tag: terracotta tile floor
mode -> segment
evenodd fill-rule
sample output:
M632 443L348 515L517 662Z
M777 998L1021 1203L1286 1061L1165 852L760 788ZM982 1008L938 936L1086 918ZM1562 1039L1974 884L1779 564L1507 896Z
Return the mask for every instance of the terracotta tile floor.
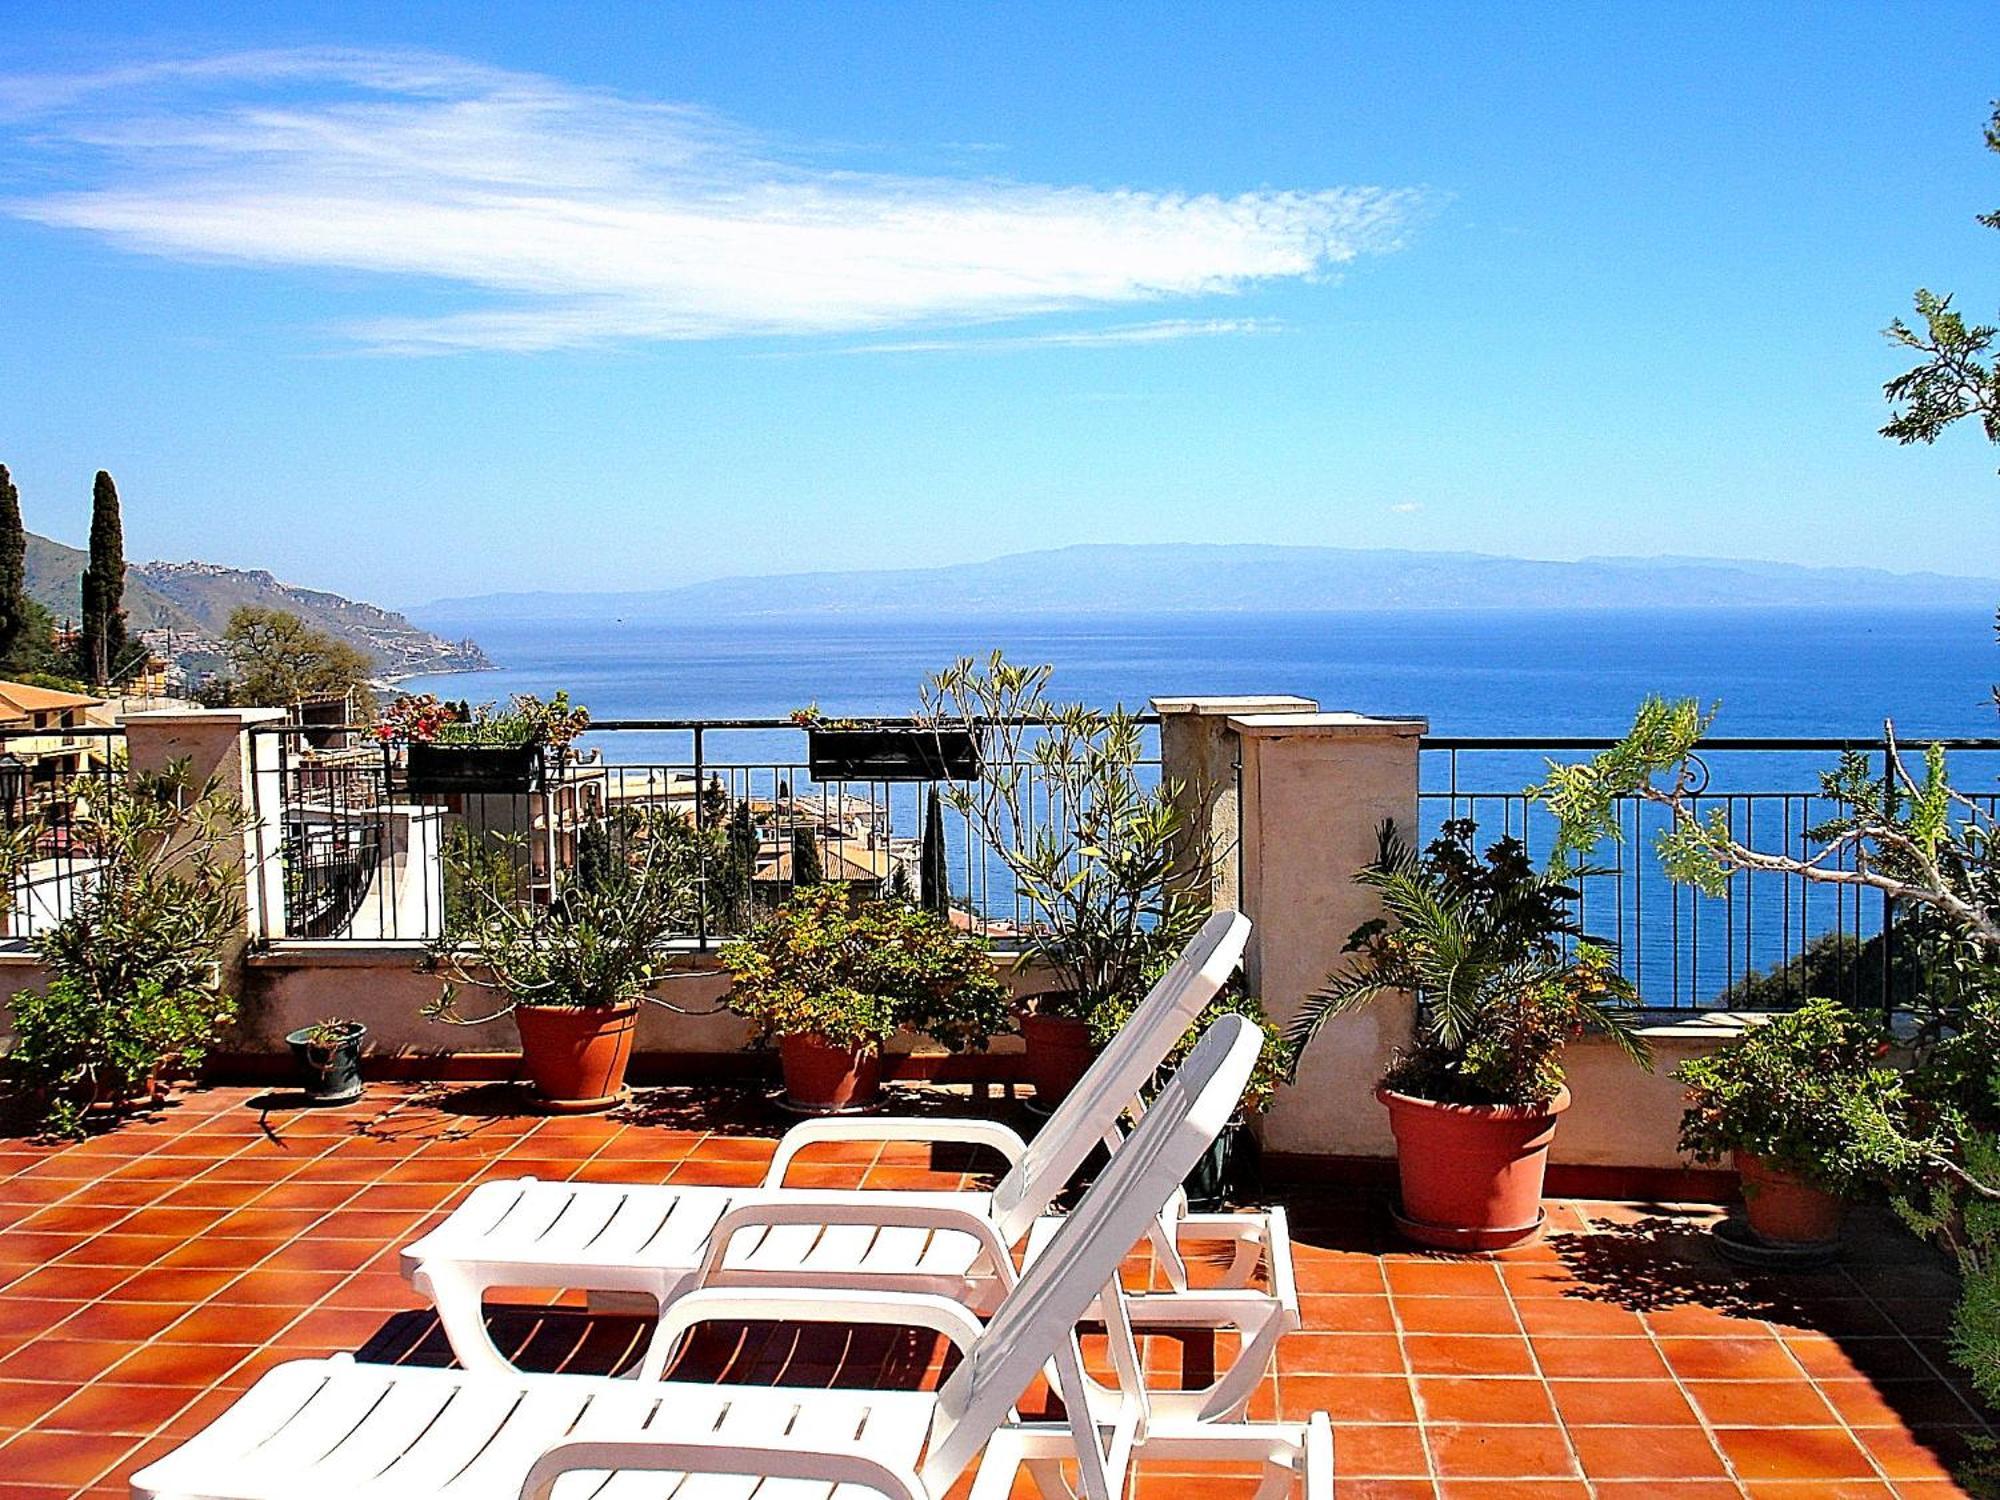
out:
M1884 1225L1857 1225L1850 1257L1839 1269L1793 1278L1753 1277L1724 1267L1706 1250L1704 1210L1557 1202L1548 1243L1497 1262L1438 1259L1395 1248L1379 1206L1356 1195L1291 1195L1305 1323L1256 1397L1255 1415L1332 1413L1342 1498L1662 1497L1671 1500L1957 1496L1950 1470L1991 1427L1954 1377L1941 1338L1953 1283L1932 1257ZM368 1359L442 1363L449 1358L433 1321L397 1275L394 1254L479 1178L496 1174L711 1183L756 1181L781 1123L751 1096L650 1090L617 1117L567 1120L517 1114L508 1089L378 1087L363 1105L336 1111L263 1110L251 1090L204 1090L84 1143L52 1148L0 1137L0 1500L122 1494L126 1475L209 1420L274 1361L349 1349ZM791 1329L718 1336L686 1355L692 1372L713 1378L912 1382L936 1377L935 1350L891 1331L833 1349ZM495 1312L495 1333L534 1368L607 1370L632 1356L644 1328L555 1293ZM871 1146L816 1154L804 1179L821 1186L957 1182L975 1163ZM1147 1348L1148 1369L1165 1382L1207 1367L1215 1351L1164 1337ZM1223 1476L1146 1470L1136 1486L1150 1500L1180 1500L1226 1485Z

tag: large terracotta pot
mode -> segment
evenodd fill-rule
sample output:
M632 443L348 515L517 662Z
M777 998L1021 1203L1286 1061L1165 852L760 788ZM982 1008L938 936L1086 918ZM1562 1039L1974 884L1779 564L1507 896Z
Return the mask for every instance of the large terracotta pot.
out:
M525 1065L543 1108L553 1113L585 1113L607 1109L620 1102L636 1031L639 1005L637 1001L610 1007L519 1006L513 1011L522 1042Z
M1828 1245L1839 1237L1846 1207L1838 1197L1811 1186L1791 1172L1754 1155L1738 1151L1733 1156L1742 1185L1746 1216L1752 1231L1767 1244L1787 1247Z
M1088 1024L1077 1018L1030 1013L1021 1017L1020 1028L1025 1044L1023 1070L1029 1083L1035 1088L1035 1103L1045 1111L1061 1101L1076 1085L1095 1058L1096 1050L1091 1043Z
M1397 1145L1402 1202L1396 1221L1403 1234L1421 1244L1459 1251L1495 1251L1530 1243L1541 1235L1543 1220L1541 1199L1548 1153L1560 1114L1571 1104L1567 1088L1544 1106L1445 1105L1378 1087L1376 1096L1388 1110Z
M843 1113L869 1108L879 1099L881 1063L879 1048L851 1049L834 1046L819 1034L782 1036L778 1043L787 1104L798 1110L819 1114Z

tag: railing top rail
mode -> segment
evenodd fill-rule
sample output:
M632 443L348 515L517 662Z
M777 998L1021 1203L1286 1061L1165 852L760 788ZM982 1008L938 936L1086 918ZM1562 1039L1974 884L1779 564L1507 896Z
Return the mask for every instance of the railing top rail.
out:
M584 732L689 732L697 730L797 730L815 727L840 728L850 724L866 727L903 728L924 727L914 717L862 716L850 719L836 719L820 726L802 724L788 717L613 719L593 721ZM338 733L372 733L374 724L321 724L307 725L271 723L252 726L255 733L287 735ZM1026 718L978 719L980 726L1030 726L1041 721ZM1156 713L1133 714L1130 719L1143 726L1156 726L1162 721Z
M122 725L90 725L33 727L29 726L12 726L0 727L0 741L19 739L43 739L66 736L83 736L121 738L127 733Z
M1435 751L1510 751L1526 753L1545 751L1602 751L1621 743L1616 737L1456 736L1425 736L1420 748ZM1837 738L1819 737L1712 737L1697 742L1695 749L1709 751L1803 751L1882 750L1887 742L1877 736ZM2000 737L1916 737L1897 740L1899 749L1920 750L1935 744L1947 750L2000 751Z

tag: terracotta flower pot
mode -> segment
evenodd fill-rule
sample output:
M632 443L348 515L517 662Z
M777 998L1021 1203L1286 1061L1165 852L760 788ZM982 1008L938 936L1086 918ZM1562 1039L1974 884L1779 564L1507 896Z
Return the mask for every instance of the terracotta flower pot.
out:
M1734 1152L1734 1162L1742 1183L1746 1217L1753 1232L1769 1245L1791 1247L1826 1246L1839 1238L1846 1205L1836 1196L1809 1185L1792 1172L1749 1153Z
M1060 1102L1076 1085L1095 1058L1096 1050L1091 1041L1087 1022L1077 1018L1031 1013L1021 1016L1020 1028L1025 1044L1023 1070L1028 1082L1035 1088L1036 1104L1045 1110Z
M787 1104L794 1109L817 1114L843 1113L869 1108L880 1098L881 1061L879 1048L851 1049L834 1046L817 1034L782 1036L778 1043Z
M1387 1107L1397 1146L1402 1200L1397 1225L1406 1236L1426 1246L1461 1251L1495 1251L1530 1243L1540 1235L1543 1223L1541 1200L1548 1153L1560 1114L1571 1104L1567 1088L1545 1105L1517 1106L1443 1104L1378 1088L1375 1096Z
M556 1113L584 1113L608 1109L620 1101L635 1036L639 1005L637 1001L610 1007L517 1006L514 1015L521 1038L526 1068L544 1109Z

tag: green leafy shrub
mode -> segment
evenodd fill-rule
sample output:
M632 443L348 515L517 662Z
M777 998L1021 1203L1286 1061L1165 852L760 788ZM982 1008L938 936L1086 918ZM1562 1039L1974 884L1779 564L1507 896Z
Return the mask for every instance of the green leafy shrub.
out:
M211 991L167 988L157 979L145 979L130 990L106 995L76 977L53 978L42 991L21 994L11 1005L14 1042L8 1065L43 1096L45 1130L54 1135L80 1135L91 1103L127 1102L141 1097L170 1070L192 1070L200 1065L219 1027L234 1017L234 1000Z
M720 957L734 979L727 1005L755 1024L760 1040L817 1034L839 1048L877 1049L902 1026L921 1030L953 1050L981 1050L1012 1021L1012 1000L983 946L956 931L942 918L902 903L854 900L847 886L831 883L802 889L743 939L725 946Z
M1392 993L1411 993L1417 1002L1414 1035L1382 1079L1394 1091L1444 1103L1523 1106L1548 1102L1563 1086L1562 1053L1569 1042L1590 1029L1606 1034L1644 1066L1647 1052L1620 1012L1632 1004L1631 988L1617 971L1609 946L1585 938L1572 915L1574 871L1536 870L1518 839L1502 838L1478 854L1474 822L1453 819L1420 855L1384 824L1377 859L1355 879L1378 892L1387 916L1362 924L1348 937L1342 952L1357 954L1312 997L1286 1035L1294 1059L1330 1020Z
M449 844L446 853L448 923L419 966L444 978L440 994L424 1011L431 1018L455 1024L477 1024L508 1014L518 1005L608 1008L640 999L668 967L676 940L684 934L692 899L691 877L673 844L661 839L642 840L625 854L620 878L610 879L599 869L586 878L573 869L560 872L547 902L521 900L514 859L495 859L494 848L506 841L472 839ZM467 1018L457 1009L461 989L483 990L499 1002L491 1012Z
M1269 1016L1259 998L1245 994L1234 980L1202 1012L1169 1053L1160 1071L1162 1077L1176 1070L1208 1027L1225 1015L1236 1014L1250 1019L1263 1033L1262 1048L1241 1100L1241 1111L1247 1114L1261 1114L1269 1109L1279 1088L1287 1082L1293 1063L1290 1047L1280 1027ZM1123 997L1100 1008L1090 1019L1092 1045L1101 1051L1130 1019L1138 1004Z
M940 796L1005 864L1033 916L1021 945L1020 962L1038 961L1059 976L1056 988L1037 997L1038 1011L1088 1020L1102 1005L1134 1002L1145 990L1145 974L1183 948L1208 914L1184 881L1212 854L1212 840L1181 814L1184 786L1155 777L1147 759L1143 723L1120 706L1109 711L1049 701L1050 665L1017 666L996 651L982 664L964 657L922 684L920 723L966 731L984 745L982 776L976 781L942 786Z
M1717 1163L1733 1152L1750 1153L1828 1192L1851 1198L1913 1163L1900 1139L1910 1108L1903 1074L1885 1061L1889 1043L1879 1027L1834 1002L1816 998L1794 1011L1749 1027L1741 1039L1709 1057L1684 1062L1675 1074L1687 1087L1687 1107L1681 1124L1680 1147L1702 1162Z
M195 783L183 762L159 773L133 773L96 784L71 812L72 848L89 873L68 916L31 943L51 978L43 991L19 994L9 1005L16 1042L5 1064L9 1083L36 1101L50 1132L77 1134L92 1105L125 1103L173 1071L196 1068L221 1027L234 1018L236 1000L222 982L222 960L242 931L245 887L238 863L247 815L217 782Z

